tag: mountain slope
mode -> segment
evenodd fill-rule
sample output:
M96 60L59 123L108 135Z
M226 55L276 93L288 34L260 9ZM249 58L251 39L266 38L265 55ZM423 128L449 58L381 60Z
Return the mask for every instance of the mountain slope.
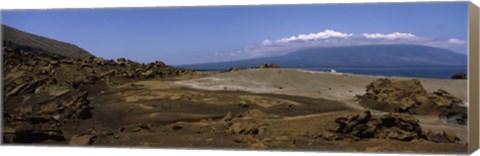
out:
M467 56L444 49L417 45L367 45L363 46L326 47L310 48L296 51L285 55L272 57L259 58L235 61L200 64L188 65L181 66L200 69L203 68L215 68L247 66L256 66L262 63L273 63L278 64L283 67L357 67L380 66L390 66L388 67L403 66L466 66L467 62Z
M2 24L2 36L3 44L16 45L14 46L24 47L28 48L28 51L40 52L40 51L52 53L66 57L77 59L88 57L93 55L81 48L75 45L68 43L55 40L22 31Z

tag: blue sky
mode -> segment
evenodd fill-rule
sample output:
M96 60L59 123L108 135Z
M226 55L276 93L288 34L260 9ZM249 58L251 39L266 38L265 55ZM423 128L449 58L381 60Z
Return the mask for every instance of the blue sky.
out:
M468 3L464 2L445 3L347 4L257 6L199 7L136 8L102 9L50 10L32 10L2 11L2 23L24 31L75 44L83 48L97 56L111 59L121 57L143 62L150 62L156 60L160 60L172 65L233 60L258 57L281 55L297 49L313 46L339 46L363 44L418 44L445 48L461 53L467 53Z

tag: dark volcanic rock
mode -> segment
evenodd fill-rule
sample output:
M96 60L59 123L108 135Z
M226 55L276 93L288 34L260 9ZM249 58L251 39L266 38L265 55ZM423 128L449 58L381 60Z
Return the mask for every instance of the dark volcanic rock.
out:
M86 145L90 145L92 143L93 139L95 136L87 134L82 134L84 135L76 135L70 138L69 144L72 145L77 146Z
M279 68L281 67L277 64L271 63L273 64L262 64L257 68Z
M87 56L76 59L57 55L53 52L47 52L43 50L28 51L36 48L29 48L24 45L20 46L10 42L2 47L3 53L3 76L2 81L4 94L3 99L4 113L3 113L4 133L4 143L11 143L65 142L68 138L72 144L88 144L89 136L79 136L75 137L65 136L64 131L68 125L77 123L81 120L92 118L91 108L89 104L88 96L89 92L95 92L100 87L110 85L117 85L125 82L141 80L161 79L178 76L190 72L190 70L173 68L159 61L147 65L122 58L115 61L91 56ZM139 129L145 129L141 125Z
M34 53L21 50L16 46L3 47L4 69L4 77L3 81L5 94L3 99L7 100L14 96L44 91L54 85L60 86L65 85L75 89L80 88L86 85L92 85L99 81L119 83L129 81L153 79L159 79L178 76L190 72L190 70L184 69L179 69L168 66L159 61L146 65L122 58L115 61L91 56L76 60L57 56L50 53L38 52Z
M433 108L435 106L424 96L428 93L421 84L419 80L408 80L404 81L400 80L394 80L386 78L381 78L383 79L378 79L369 84L366 88L366 94L359 96L357 96L362 104L374 109L391 112L408 112L414 114L426 114L421 110L415 110L415 105L424 104L423 108L429 107Z
M467 79L467 76L465 72L461 72L456 74L455 74L450 78L453 79Z
M267 128L270 124L271 123L261 120L268 117L268 114L265 113L257 109L253 109L237 115L233 118L227 114L227 119L223 119L223 121L227 123L224 124L229 128L225 131L230 134L235 134L256 135L265 135L267 132Z
M7 128L11 131L3 134L9 137L3 142L8 143L14 142L19 143L35 143L47 141L56 141L60 142L66 140L63 135L63 131L60 124L62 124L90 118L92 116L90 110L89 102L87 99L87 92L83 91L72 91L43 102L31 103L26 103L19 106L14 110L9 112L8 115L4 115L4 122Z
M424 89L419 80L414 79L412 80L397 80L385 78L381 78L374 81L366 87L366 93L363 95L358 95L357 98L362 105L370 108L388 112L393 112L413 114L434 115L439 115L440 117L458 124L466 124L467 115L466 108L463 104L462 100L452 95L444 90L439 90L432 93L429 93Z
M346 138L361 139L375 138L399 140L399 141L426 140L437 142L455 142L459 140L454 134L446 132L442 134L434 134L430 132L425 132L418 123L419 121L413 117L401 114L386 114L379 117L374 117L370 114L370 110L365 112L353 114L349 116L337 118L335 122L339 125L334 132L324 132L322 135L323 138L329 140L337 140Z
M89 102L87 99L88 93L85 91L70 91L52 99L45 102L39 103L38 106L31 106L33 107L37 107L39 111L32 112L32 115L38 115L42 116L49 115L56 120L77 119L87 119L91 117L90 107L88 106Z
M66 140L63 133L59 128L58 124L52 123L32 124L31 122L23 121L17 121L13 124L5 124L3 128L3 136L4 138L3 143L38 143L47 141L52 142L61 142Z
M377 138L392 139L404 141L410 141L410 140L423 138L420 127L417 120L411 117L398 115L399 114L389 114L382 116L378 118L372 118L369 111L363 113L354 115L344 118L338 118L336 122L339 126L337 130L340 134L352 137L363 138Z
M459 141L461 140L453 133L448 131L444 131L443 133L439 133L435 134L430 131L426 130L425 129L424 133L427 139L428 140L434 142L451 142L453 143Z
M273 64L273 63L271 64L262 64L256 67L248 67L250 68L244 67L233 67L225 70L222 72L226 72L239 71L248 69L263 68L279 68L281 67L277 64Z
M227 69L222 72L228 72L239 71L249 69L245 67L233 67L228 69Z
M267 131L266 126L268 126L268 123L256 120L254 121L241 121L233 122L232 124L227 131L228 133L233 134L239 134L258 135L264 135L266 132Z

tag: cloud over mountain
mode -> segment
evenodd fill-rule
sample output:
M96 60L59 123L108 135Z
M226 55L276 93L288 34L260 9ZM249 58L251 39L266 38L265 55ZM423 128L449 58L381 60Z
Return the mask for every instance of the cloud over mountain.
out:
M220 60L243 59L283 55L296 50L312 47L346 46L359 45L368 45L391 44L408 44L429 46L449 49L462 48L466 46L467 42L463 40L455 38L451 38L447 40L443 40L418 36L411 33L399 32L385 33L387 34L377 33L366 33L358 34L341 32L329 29L320 32L307 34L300 34L274 40L270 39L266 39L257 44L245 47L245 48L225 53L216 53L216 57Z
M384 39L388 40L405 39L411 39L416 38L416 36L410 33L405 33L396 32L388 34L373 33L373 34L365 33L361 34L366 38L371 39Z
M279 39L273 42L267 39L262 42L263 45L270 45L274 43L277 44L285 44L297 41L314 41L328 39L333 38L337 38L346 39L349 37L353 36L354 35L350 33L350 34L338 32L337 31L326 29L328 30L326 30L322 32L306 34L300 34L296 36L292 36L288 38L285 38Z
M459 39L454 38L450 38L447 42L450 44L455 45L465 45L466 43L467 42Z

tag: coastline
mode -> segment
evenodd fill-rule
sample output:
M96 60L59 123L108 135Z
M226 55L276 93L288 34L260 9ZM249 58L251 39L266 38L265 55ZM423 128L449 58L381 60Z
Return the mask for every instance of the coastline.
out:
M468 69L467 66L423 66L401 67L383 67L385 66L377 67L374 66L370 67L342 67L344 66L336 67L286 67L282 66L283 69L296 69L308 71L312 71L325 72L330 73L331 70L334 70L339 73L351 74L355 74L369 76L391 77L406 78L420 78L443 79L451 79L452 75L462 72L467 73ZM191 69L195 71L206 72L221 72L231 67L205 67L205 68L190 66L184 66L187 68ZM177 66L180 67L185 67L183 66Z
M438 79L426 78L415 78L378 76L344 73L337 73L299 69L293 69L278 68L274 69L250 69L238 71L222 73L214 73L207 76L188 80L175 81L173 83L179 86L188 88L212 91L243 91L257 94L273 94L313 98L320 99L325 99L342 102L348 107L354 110L359 111L369 110L374 114L378 116L388 114L385 112L374 110L361 106L355 98L355 96L365 94L365 87L374 80L381 78L385 78L403 80L418 79L427 91L431 92L442 89L463 100L463 104L468 108L467 85L467 80ZM449 124L441 120L437 116L425 115L411 115L419 120L421 125L426 128L435 132L450 131L454 131L464 142L467 138L467 129L465 126Z
M213 73L206 76L189 80L176 81L175 84L198 89L211 90L239 90L257 93L272 93L292 95L303 96L315 98L321 97L322 98L344 101L350 101L355 95L364 93L367 85L374 80L380 78L386 78L406 80L409 79L419 79L427 91L431 92L439 89L443 89L467 102L467 80L436 79L430 78L398 77L367 75L344 73L337 73L298 69L280 68L278 69L250 69L239 71L223 73ZM317 94L311 92L321 92Z

